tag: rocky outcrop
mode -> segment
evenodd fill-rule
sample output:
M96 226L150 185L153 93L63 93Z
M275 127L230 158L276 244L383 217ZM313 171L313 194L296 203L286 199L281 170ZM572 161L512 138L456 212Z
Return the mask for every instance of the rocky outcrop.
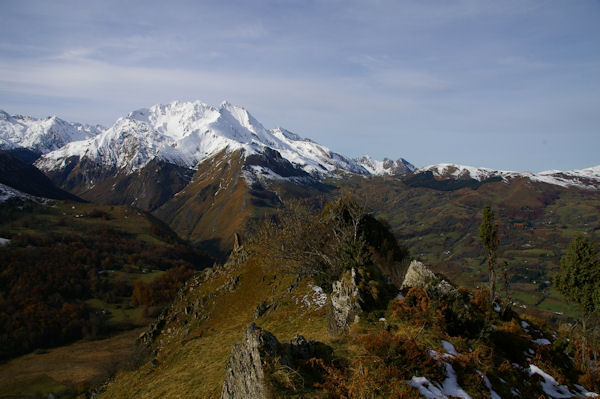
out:
M358 276L354 268L348 273L347 273L339 280L333 283L333 289L330 298L328 310L328 332L332 335L338 335L348 331L350 325L358 320L359 315L363 310L362 305L364 302L359 289L359 285Z
M257 307L255 311L253 316L255 320L263 316L267 313L277 308L276 304L272 302L262 301Z
M146 331L142 332L138 337L136 342L144 346L150 347L155 339L159 336L162 330L166 323L166 313L162 312L157 319L155 323L151 323L148 327Z
M246 330L241 344L236 344L233 348L227 365L225 381L223 386L221 398L226 399L244 398L253 399L260 399L270 397L270 389L265 377L265 369L267 366L268 358L274 358L278 352L279 344L278 340L270 333L258 327L253 322Z
M434 273L426 267L423 263L416 260L413 260L410 264L401 287L401 289L412 287L425 288L432 283L436 281L436 277Z
M297 335L287 344L281 344L273 334L258 327L253 322L245 331L241 344L234 345L226 368L226 376L221 395L221 399L260 399L274 397L269 381L269 371L277 367L277 363L284 366L290 370L298 369L298 362L307 360L327 352L327 347L319 342L307 340L302 335Z
M432 294L438 297L445 296L453 296L458 295L458 290L450 283L446 280L442 279L437 276L421 262L413 260L410 264L401 287L403 289L416 287L424 289L430 294Z

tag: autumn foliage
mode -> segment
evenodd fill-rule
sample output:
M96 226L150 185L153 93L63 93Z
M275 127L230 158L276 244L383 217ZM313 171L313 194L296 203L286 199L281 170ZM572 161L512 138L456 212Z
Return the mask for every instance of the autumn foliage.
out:
M71 233L52 233L22 234L14 236L10 245L0 248L0 360L40 348L60 345L86 336L93 337L106 332L105 317L102 312L92 310L85 305L84 301L93 298L109 303L128 301L134 289L130 283L109 276L111 271L125 270L131 272L138 272L144 269L155 269L170 270L160 280L151 284L150 294L146 294L145 302L154 304L165 301L172 297L180 282L194 270L211 265L211 259L197 250L183 244L165 245L154 245L112 228L100 225L83 234Z

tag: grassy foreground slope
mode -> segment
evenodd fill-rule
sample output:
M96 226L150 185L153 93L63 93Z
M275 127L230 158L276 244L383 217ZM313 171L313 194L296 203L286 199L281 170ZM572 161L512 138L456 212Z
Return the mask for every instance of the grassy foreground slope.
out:
M271 331L283 340L288 340L298 333L309 339L322 340L326 338L325 308L314 300L315 292L305 279L295 284L293 275L279 273L275 270L266 270L255 260L251 259L241 265L233 265L210 272L206 272L200 277L188 281L181 297L171 306L171 314L177 314L174 320L165 327L155 344L159 351L156 357L136 371L120 373L102 398L134 397L139 398L175 398L190 397L219 398L225 375L225 366L233 345L240 341L243 331L254 320L254 313L260 302L277 303L277 308L260 317L257 323ZM287 292L293 286L292 292Z

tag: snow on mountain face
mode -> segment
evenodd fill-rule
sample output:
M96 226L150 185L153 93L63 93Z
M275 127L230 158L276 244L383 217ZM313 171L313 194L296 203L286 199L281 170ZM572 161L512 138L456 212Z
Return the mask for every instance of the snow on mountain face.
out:
M32 198L31 196L27 194L15 189L11 187L0 183L0 203L4 202L9 199L12 198L28 199Z
M463 179L467 179L471 178L480 181L496 176L500 177L505 181L516 178L528 178L533 181L566 187L573 187L585 189L600 189L600 165L590 168L578 170L562 171L553 170L538 173L505 171L446 163L431 165L418 169L415 173L430 171L437 177L444 178Z
M494 169L476 167L446 163L426 166L417 170L417 174L419 172L431 171L435 177L461 179L467 179L471 178L480 181L496 176L507 177L513 174L517 174L517 172L511 172L492 170Z
M280 128L267 130L243 108L224 102L217 108L197 102L175 102L165 105L156 105L148 109L142 109L132 112L126 117L118 119L114 125L99 135L88 140L72 143L41 158L36 165L42 169L49 170L61 168L69 157L88 158L106 165L130 172L143 167L151 160L158 157L175 164L187 167L193 167L203 160L223 150L232 151L243 149L246 155L263 153L266 147L275 149L286 159L308 173L329 174L338 169L355 173L368 174L366 170L355 162L336 153L325 147Z
M12 116L0 109L0 149L11 150L9 149L24 148L43 154L56 150L71 142L87 139L101 133L105 129L100 126L92 126L68 122L56 117L49 117L45 119L38 119L30 117L18 116Z
M353 159L371 174L376 175L402 175L413 172L416 168L409 162L402 158L395 161L385 157L382 161L373 160L370 156L366 155L362 157Z

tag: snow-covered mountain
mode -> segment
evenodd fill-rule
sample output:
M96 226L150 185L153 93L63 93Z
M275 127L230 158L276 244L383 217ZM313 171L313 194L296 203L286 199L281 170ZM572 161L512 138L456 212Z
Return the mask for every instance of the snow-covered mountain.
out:
M12 116L4 111L0 110L0 150L26 149L39 154L44 154L58 149L71 142L75 141L84 140L99 134L105 129L101 126L93 126L76 123L67 122L55 116L44 119L39 119L26 116Z
M331 176L340 171L363 175L391 175L398 176L429 171L439 178L484 180L491 177L500 177L504 180L527 177L533 181L568 187L600 189L599 167L564 172L552 171L537 173L505 171L452 164L436 164L417 169L402 157L395 161L385 158L382 162L365 156L353 160L335 152L326 147L281 128L267 129L243 108L223 101L217 108L199 101L189 102L176 102L140 109L120 118L109 128L66 122L56 117L44 119L10 115L0 110L0 149L27 149L42 155L36 163L37 167L55 177L63 171L72 176L71 170L89 170L92 166L95 171L87 174L86 183L90 188L99 170L127 175L141 170L154 160L189 169L196 169L199 164L223 151L230 153L241 149L247 161L245 167L247 180L257 176L275 179L283 177L267 165L280 165L279 169L294 177L310 175L316 177Z
M354 161L310 140L302 138L282 128L268 130L243 108L224 102L217 108L200 102L175 102L165 105L158 105L132 112L126 117L119 118L113 126L96 136L83 141L73 142L55 151L46 154L37 162L37 166L46 171L63 168L67 160L73 157L86 158L91 161L130 173L143 167L156 158L191 169L204 160L224 150L231 152L243 149L246 156L264 153L266 148L276 150L282 157L307 173L315 175L328 175L338 170L367 175L366 169Z
M383 161L373 160L370 156L366 155L359 158L355 158L354 161L365 168L371 175L402 175L413 172L416 168L409 162L403 158L400 158L395 161L388 158L384 158Z
M586 189L600 189L600 165L594 167L578 170L565 171L551 170L538 173L507 171L448 163L439 164L426 166L415 171L417 173L430 171L435 176L439 178L466 179L474 179L480 181L495 177L500 177L505 181L517 178L527 178L535 182L540 182L565 187L574 187Z

